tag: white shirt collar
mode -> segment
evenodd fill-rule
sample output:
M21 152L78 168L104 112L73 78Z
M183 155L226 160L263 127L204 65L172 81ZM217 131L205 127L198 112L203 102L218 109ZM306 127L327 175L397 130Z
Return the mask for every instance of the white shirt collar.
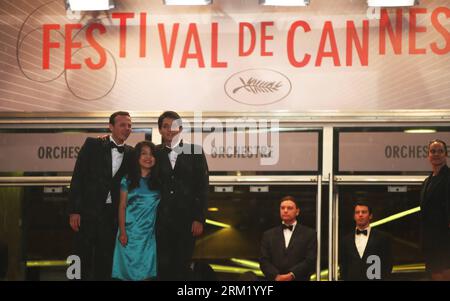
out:
M355 232L356 234L356 229L359 229L361 231L367 230L367 236L370 234L371 228L369 223L369 226L365 227L364 229L360 229L357 227L355 227Z
M110 141L114 143L118 146L122 146L126 143L118 144L116 142L112 137L112 135L109 135L109 137Z
M291 224L293 226L293 230L295 228L297 224L297 220L295 221ZM286 224L283 220L282 224L289 225L287 224Z
M164 146L172 150L178 147L180 144L182 140L181 138L180 138L175 145L172 146L172 145L169 146L167 145Z

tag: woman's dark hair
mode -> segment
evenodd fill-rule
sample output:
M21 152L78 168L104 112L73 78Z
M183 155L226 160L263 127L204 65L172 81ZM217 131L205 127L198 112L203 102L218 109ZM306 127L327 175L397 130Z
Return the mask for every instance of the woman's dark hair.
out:
M442 144L445 152L446 157L448 154L447 146L445 142L439 139L435 139L431 141L430 141L428 145L428 150L433 143L438 143Z
M130 163L128 178L129 182L128 187L128 192L138 187L141 177L141 171L139 161L141 152L144 147L149 147L153 156L155 157L155 162L154 166L150 170L150 175L147 182L148 188L154 190L160 188L159 182L159 178L157 174L157 164L155 155L156 153L156 146L151 142L146 140L140 142L136 144L134 151L133 158Z

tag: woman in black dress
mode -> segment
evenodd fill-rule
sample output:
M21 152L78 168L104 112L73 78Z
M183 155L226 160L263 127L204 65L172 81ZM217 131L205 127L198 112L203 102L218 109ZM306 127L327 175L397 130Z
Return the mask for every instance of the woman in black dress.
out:
M430 272L433 280L450 280L450 170L446 163L448 152L445 142L437 139L429 142L428 159L432 167L432 174L424 180L421 196L421 213L423 250L425 258L426 270Z

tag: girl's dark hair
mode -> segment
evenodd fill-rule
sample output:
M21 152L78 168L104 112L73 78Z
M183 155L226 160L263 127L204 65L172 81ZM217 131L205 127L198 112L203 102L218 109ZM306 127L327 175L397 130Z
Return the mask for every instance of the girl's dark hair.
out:
M134 150L133 157L130 164L128 178L129 182L128 187L128 192L138 187L141 177L141 171L139 163L140 155L143 147L149 147L153 156L155 157L155 165L151 168L147 183L149 189L155 190L159 189L160 185L159 181L157 164L156 159L156 147L152 142L145 140L137 143Z

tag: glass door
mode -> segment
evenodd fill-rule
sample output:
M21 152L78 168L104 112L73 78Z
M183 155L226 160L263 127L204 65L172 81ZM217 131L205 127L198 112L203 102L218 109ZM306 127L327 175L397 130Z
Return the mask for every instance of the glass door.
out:
M281 185L268 182L248 185L239 184L219 185L211 185L205 233L197 242L194 256L195 260L209 265L214 269L219 280L244 280L251 275L259 279L263 279L263 275L259 269L260 244L263 233L267 230L280 224L279 204L282 197L289 195L297 199L300 208L299 223L311 228L317 230L317 183L311 184L303 184ZM323 206L321 224L322 243L327 240L327 206ZM321 251L321 266L327 267L327 252ZM323 203L327 204L327 193L323 191ZM327 244L320 249L326 250Z

